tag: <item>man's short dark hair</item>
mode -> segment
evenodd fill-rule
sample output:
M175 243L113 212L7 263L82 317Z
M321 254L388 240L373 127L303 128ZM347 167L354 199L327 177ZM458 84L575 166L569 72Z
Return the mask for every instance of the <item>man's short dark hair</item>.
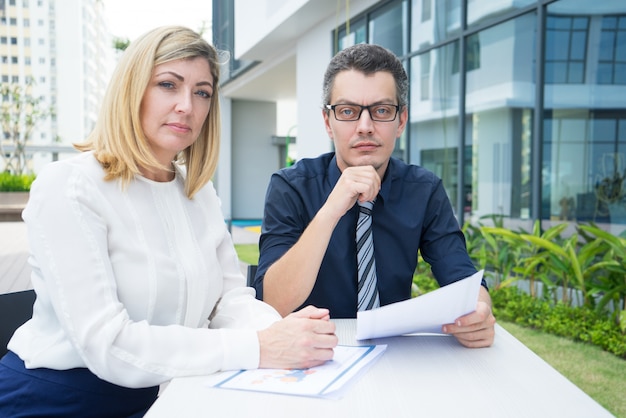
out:
M401 62L393 52L381 46L372 44L362 44L364 43L351 46L338 52L331 60L325 72L323 84L323 104L330 104L331 93L334 83L337 74L343 71L355 70L367 75L382 71L390 73L394 78L396 86L396 92L398 104L403 107L408 103L408 78L405 70Z

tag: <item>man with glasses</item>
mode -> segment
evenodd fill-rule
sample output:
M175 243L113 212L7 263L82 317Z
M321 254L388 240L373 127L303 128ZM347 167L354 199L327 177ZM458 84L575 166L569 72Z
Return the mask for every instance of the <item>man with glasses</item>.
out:
M343 50L331 60L324 77L322 114L327 132L336 150L312 159L303 159L293 166L279 171L272 176L267 192L260 246L260 259L254 283L258 297L273 305L283 316L307 304L329 308L332 318L355 318L358 311L409 299L419 251L428 263L441 287L474 274L476 270L467 253L464 237L440 179L425 169L391 157L397 139L403 132L408 119L407 103L408 80L401 62L389 51L377 45L359 44ZM464 345L471 347L489 346L493 343L495 319L492 314L490 297L483 281L476 310L443 327L443 331L454 335ZM373 257L362 263L359 253L363 247L357 222L360 212L366 212L372 226L362 236L373 236ZM361 306L361 265L374 276L370 291L371 301ZM369 202L369 209L360 209L365 202Z

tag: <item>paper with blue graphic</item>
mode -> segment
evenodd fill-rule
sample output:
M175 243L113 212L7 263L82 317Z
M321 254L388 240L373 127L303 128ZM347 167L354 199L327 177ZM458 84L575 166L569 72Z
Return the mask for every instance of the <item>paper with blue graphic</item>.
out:
M337 398L341 396L341 391L348 382L352 380L385 351L387 345L345 346L335 346L333 360L328 361L322 365L306 369L261 369L224 372L211 376L207 383L208 385L219 388L266 392L293 395Z

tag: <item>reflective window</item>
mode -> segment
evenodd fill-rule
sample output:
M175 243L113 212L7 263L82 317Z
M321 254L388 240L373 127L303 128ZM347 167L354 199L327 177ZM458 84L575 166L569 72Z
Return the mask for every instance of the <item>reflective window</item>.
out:
M466 70L471 71L480 68L480 38L477 33L466 38ZM456 48L454 56L453 69L453 73L458 73L460 69L459 64L460 56L460 52L458 47L459 43L455 43Z
M388 5L377 10L370 15L369 28L369 43L380 45L392 51L398 56L404 56L408 51L407 32L405 23L407 14L407 1L393 2Z
M544 124L544 165L545 175L543 189L544 197L544 218L547 213L552 220L575 220L581 222L592 221L598 223L626 223L626 209L624 195L624 178L626 167L626 115L623 111L579 109L555 109L548 112Z
M511 12L511 10L522 8L536 3L536 0L518 0L506 2L508 7L503 6L505 2L489 0L468 0L467 13L467 21L468 27L475 26L484 22L498 17Z
M431 0L422 0L421 9L421 16L420 21L423 22L429 21L431 19L432 9L432 5Z
M626 1L602 1L559 0L551 2L532 0L409 0L395 0L378 3L332 34L340 48L359 42L378 43L409 59L405 63L410 70L409 124L394 155L423 166L441 177L455 209L475 220L482 216L499 214L528 230L533 219L582 222L593 221L616 234L626 230L626 56ZM545 8L544 56L537 60L538 8ZM536 142L542 153L541 166L534 170L539 178L531 177L532 144ZM536 108L537 74L543 79L543 108ZM535 117L542 117L543 129L535 138ZM467 30L462 32L462 8L467 7ZM539 188L542 196L532 196L531 191ZM466 111L460 120L461 100ZM466 91L460 92L461 81Z
M468 48L466 80L466 117L465 143L471 150L471 168L465 171L471 173L466 181L471 183L467 200L471 203L471 213L474 218L495 214L527 220L531 217L530 185L530 163L532 135L532 118L535 98L534 91L533 64L535 47L536 13L530 13L479 32L467 41L479 45L480 66L476 69L474 64L477 60Z
M589 2L583 9L576 0L562 0L548 6L547 22L552 22L547 34L553 31L554 47L549 47L547 38L545 62L546 72L543 148L542 218L556 221L567 220L582 222L592 221L618 234L626 228L626 105L623 99L626 95L626 4L601 7ZM558 62L562 64L556 76L563 84L557 84L555 78L549 79L549 75L556 73L549 67ZM587 43L583 51L564 48L569 39L570 45ZM572 82L571 64L583 69L574 69Z
M605 16L602 20L602 28L600 36L600 41L598 65L597 80L597 84L626 84L626 15L618 15L616 16Z
M412 77L413 80L419 80L420 85L419 88L419 100L422 101L430 99L430 53L424 53L419 56L419 75L415 73L416 77Z
M336 44L338 49L335 52L356 44L367 42L366 31L366 18L361 18L353 21L348 24L347 23L343 29L337 31L337 40Z
M455 52L459 49L453 43L411 58L411 72L410 77L412 81L410 89L410 154L409 159L411 163L420 165L432 171L442 179L452 203L456 207L458 184L458 162L459 136L458 131L459 77L458 72L454 74L453 69ZM464 150L467 165L471 168L471 153Z
M559 83L582 84L585 79L585 66L587 54L587 43L590 17L584 16L562 16L548 15L546 23L545 83Z
M461 26L460 22L461 0L411 0L411 21L412 25L411 40L412 49L417 50L429 45L432 45L447 39L452 36L460 33Z
M213 27L212 35L213 37L213 44L220 49L226 48L230 55L230 59L222 66L221 83L235 77L256 63L246 60L240 60L234 59L235 42L234 27L235 23L234 2L227 0L215 0L212 6L212 12L214 16L218 16L219 25Z

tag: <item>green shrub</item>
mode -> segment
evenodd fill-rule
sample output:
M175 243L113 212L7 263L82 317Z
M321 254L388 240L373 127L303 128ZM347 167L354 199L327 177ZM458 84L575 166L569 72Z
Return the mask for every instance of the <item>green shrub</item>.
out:
M412 297L416 297L422 295L438 288L439 286L432 273L430 265L424 260L419 251L418 252L418 257L416 271L414 272L412 290Z
M514 286L490 288L490 293L493 305L493 312L496 319L517 324L523 326L576 341L584 342L597 346L610 353L622 358L626 359L626 333L620 328L620 324L604 313L587 306L571 306L560 301L534 297ZM438 288L438 284L430 272L425 270L425 266L420 262L413 278L413 297L418 296Z
M567 305L559 301L555 303L545 300L533 297L515 287L506 287L493 290L491 294L494 314L496 318L564 337L577 341L587 342L600 347L606 351L626 359L626 334L622 332L619 326L616 322L595 310L588 307L575 307Z
M419 274L414 276L413 281L413 287L412 296L416 297L429 292L440 287L437 281L431 277L425 274Z
M6 172L2 172L0 175L0 191L21 192L25 192L30 190L31 185L35 178L35 174L28 174L16 175Z

